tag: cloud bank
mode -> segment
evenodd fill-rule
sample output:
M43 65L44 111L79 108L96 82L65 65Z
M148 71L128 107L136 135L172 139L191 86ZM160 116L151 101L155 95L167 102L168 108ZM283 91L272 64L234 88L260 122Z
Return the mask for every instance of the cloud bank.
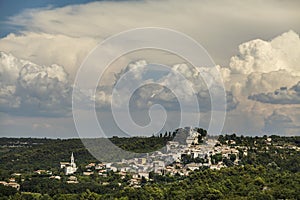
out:
M297 106L299 102L300 58L300 42L299 35L293 31L288 31L268 41L257 39L246 42L239 45L239 53L230 59L230 63L227 69L225 84L230 90L234 96L240 103L234 113L235 117L239 116L240 120L244 118L245 121L249 121L249 113L258 125L260 120L264 121L261 128L252 130L252 131L257 132L261 131L263 133L267 130L274 130L277 128L271 129L271 125L284 126L288 122L277 120L272 113L279 109L281 114L291 119L288 126L294 126L295 128L280 129L280 134L296 134L297 124L300 120L299 115L293 115L294 112L299 113ZM232 115L229 112L228 116ZM293 106L294 111L291 110Z
M249 99L265 103L278 104L300 104L300 80L298 83L291 88L288 89L287 87L281 87L281 88L276 90L272 93L262 93L249 96Z
M289 31L269 41L264 41L260 39L253 40L239 45L239 53L237 56L233 56L230 61L230 68L232 71L232 73L245 74L250 74L254 72L268 73L274 71L285 70L295 75L300 75L300 68L299 64L300 56L300 44L299 35L293 31Z
M0 75L1 79L0 84L0 107L1 111L23 115L33 116L37 115L46 116L53 116L65 115L70 108L71 100L71 86L68 79L68 75L63 67L54 64L49 66L42 66L15 57L11 54L7 54L3 52L0 52Z
M299 37L297 33L289 31L269 41L255 40L241 44L239 54L232 57L228 67L217 66L226 86L228 118L233 119L237 117L248 121L248 114L265 116L265 120L272 114L267 108L266 104L282 105L299 104L299 77L300 68L296 67L300 60L299 55L293 52L299 52ZM17 115L40 116L70 116L72 87L70 78L64 67L55 64L45 65L39 65L27 60L17 58L9 53L1 52L0 57L1 69L0 74L1 78L0 85L0 111ZM130 80L141 79L145 81L154 81L157 85L150 84L137 90L131 99L131 107L135 110L146 110L153 105L161 103L167 110L174 111L179 110L177 99L173 92L180 94L188 102L192 89L196 92L199 102L201 112L210 112L210 98L208 89L211 85L206 85L201 77L208 76L210 72L203 68L200 72L185 63L168 66L173 70L183 75L187 80L178 84L178 80L173 80L172 74L156 69L144 59L129 63L121 72L115 74L115 78L110 85L99 86L95 95L91 94L86 94L77 98L86 98L88 103L96 102L97 108L102 111L110 106L112 89L120 77L130 71L131 75ZM265 125L261 129L262 133L270 122L271 118L264 121ZM172 90L158 86L166 84L172 85ZM297 116L293 116L290 124L299 122ZM119 106L125 105L122 98L118 101ZM290 49L294 49L288 56L284 56ZM128 95L125 89L121 95ZM225 126L226 131L232 128ZM260 106L254 102L265 104ZM292 129L284 129L288 131Z
M127 80L125 85L121 86L120 91L120 96L128 95L127 88L130 88L134 86L137 80L142 80L146 85L138 89L133 95L131 105L135 105L136 109L144 109L156 104L164 105L167 109L180 111L179 101L181 100L186 102L186 104L190 104L193 95L197 96L199 107L201 112L208 112L212 110L211 103L211 95L210 97L211 90L222 90L221 86L214 83L205 83L203 76L212 76L209 68L199 68L200 72L194 67L184 63L171 66L169 66L170 70L166 70L158 65L152 64L148 64L146 60L139 60L131 63L119 73L115 74L116 80L115 85L123 75L124 77L129 71L131 76L126 76ZM231 92L227 90L227 111L235 109L238 104L238 102ZM118 105L126 105L125 103L119 102ZM181 74L182 78L173 74Z
M237 2L228 0L222 1L204 1L190 0L186 2L170 0L156 1L144 0L142 1L104 1L78 5L71 5L60 8L48 8L30 9L11 17L8 23L22 28L17 34L11 34L0 40L1 51L12 53L19 58L26 59L38 64L50 65L54 62L65 67L70 75L74 75L80 64L89 51L98 43L110 36L132 28L149 27L163 27L178 30L191 36L205 47L219 65L227 65L230 57L236 53L236 46L245 41L260 37L267 39L293 28L296 32L300 32L299 19L299 1L290 1L284 2L277 0L258 1L260 0ZM27 49L24 53L23 49Z

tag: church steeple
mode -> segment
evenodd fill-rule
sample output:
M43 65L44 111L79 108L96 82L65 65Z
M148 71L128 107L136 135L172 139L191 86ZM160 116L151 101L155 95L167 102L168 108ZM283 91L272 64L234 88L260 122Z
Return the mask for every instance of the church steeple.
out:
M65 170L65 174L67 175L74 174L77 170L76 164L75 161L73 152L72 152L70 161L71 161L70 163L66 162L68 163L64 162L62 166L62 162L61 164L61 168L64 168Z
M71 163L75 162L74 161L74 156L72 151L71 158Z
M70 165L73 167L76 167L76 164L75 164L73 152L72 151L71 157L71 161Z

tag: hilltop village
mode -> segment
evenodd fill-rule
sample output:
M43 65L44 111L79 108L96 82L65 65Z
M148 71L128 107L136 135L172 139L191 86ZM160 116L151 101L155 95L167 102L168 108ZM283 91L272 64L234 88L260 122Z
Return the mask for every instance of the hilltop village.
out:
M238 150L237 150L226 145L215 145L219 142L215 139L207 139L205 135L202 142L198 141L201 137L200 133L189 127L188 131L189 133L186 139L186 144L181 144L176 141L168 141L166 147L165 151L156 151L141 158L135 158L128 160L123 160L122 162L112 163L91 163L86 166L87 171L83 174L89 175L93 173L98 173L105 176L106 171L112 171L123 176L127 173L131 173L133 177L131 180L132 184L138 184L139 180L143 177L148 180L149 178L149 172L153 172L156 174L163 175L167 174L172 175L178 174L184 176L189 174L189 172L202 167L207 167L213 169L219 169L226 166L220 158L218 161L218 156L221 155L229 159L234 157L233 163L238 165Z
M142 156L135 156L118 161L108 162L101 162L92 157L79 139L67 139L5 138L0 139L0 145L2 153L0 158L0 198L12 196L16 199L89 199L109 199L121 198L126 195L130 199L138 199L140 195L144 195L142 199L164 199L170 196L176 198L188 193L184 188L191 190L188 194L197 199L201 193L205 199L209 193L212 199L218 199L229 194L234 197L243 197L251 195L256 199L261 196L268 195L279 199L289 195L293 200L298 194L294 188L298 185L299 175L300 137L282 137L274 135L257 137L229 135L211 136L203 129L187 127L167 133L145 138L111 138L111 141L127 150L132 150L134 146ZM288 188L284 195L278 189L284 186ZM144 148L148 151L139 151ZM154 150L149 151L153 145ZM119 154L112 154L113 157Z
M141 181L151 181L151 173L162 175L173 175L188 176L191 171L202 168L207 168L219 170L223 167L227 167L229 162L232 165L238 165L239 161L238 150L239 146L234 147L229 145L236 143L233 141L228 141L228 145L221 145L218 141L216 137L209 137L205 130L201 129L186 127L184 130L187 134L184 142L180 141L168 141L165 147L160 151L156 151L151 153L147 153L145 157L134 158L126 160L124 159L120 162L113 162L107 163L101 162L95 163L97 162L88 163L83 172L79 173L78 170L75 159L75 155L71 152L70 162L64 161L60 162L60 168L68 178L67 177L66 183L73 184L79 183L77 175L89 176L97 174L99 176L106 177L110 173L115 173L121 176L121 178L125 178L126 175L130 175L129 185L135 187L140 187ZM34 170L35 175L48 175L50 179L62 180L61 174L55 174L51 171L42 169ZM0 184L20 189L20 185L15 181L16 177L21 176L21 173L14 173L12 178L7 181L1 181ZM247 155L247 148L244 148L243 153Z
M96 174L100 176L106 177L109 172L119 174L123 179L128 174L132 177L129 181L131 186L139 188L142 181L151 181L151 173L162 175L173 175L188 176L191 171L198 170L202 168L208 168L218 170L224 167L231 166L239 164L239 149L243 149L243 154L247 155L247 148L244 147L234 146L235 141L231 140L222 145L218 141L216 137L209 137L205 130L187 127L185 130L188 134L183 145L180 141L168 141L165 148L160 151L156 151L151 153L147 153L145 157L135 158L125 160L124 158L121 162L99 163L93 162L86 165L82 175L89 176ZM70 159L70 162L60 162L60 167L68 177L67 183L74 184L79 183L79 182L76 176L78 174L73 152ZM49 179L61 179L61 176L57 175L51 175ZM40 170L35 173L52 173L45 170Z

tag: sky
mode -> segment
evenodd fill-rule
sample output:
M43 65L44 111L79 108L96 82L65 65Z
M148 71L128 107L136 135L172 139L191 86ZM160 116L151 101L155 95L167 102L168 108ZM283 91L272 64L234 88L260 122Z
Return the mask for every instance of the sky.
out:
M17 14L21 12L26 9L43 8L50 8L48 7L54 8L66 6L72 3L73 4L81 4L91 2L88 0L66 0L62 1L48 0L39 1L33 0L22 1L18 0L10 0L12 1L6 0L1 0L0 3L1 10L0 17L1 28L0 31L0 36L3 37L8 34L15 31L19 31L16 27L12 26L8 23L6 23L8 18Z
M118 58L106 69L97 59L92 63L96 67L91 71L97 73L99 68L105 71L94 94L90 91L80 91L75 98L89 103L94 102L96 106L97 116L100 125L108 137L114 135L152 135L138 129L133 133L124 133L123 127L130 126L125 119L131 117L136 124L144 127L152 121L154 125L165 130L171 130L177 128L182 117L186 120L184 125L192 125L187 122L198 118L199 126L207 128L213 115L211 92L216 91L221 92L220 88L208 84L203 77L216 73L220 75L227 104L225 121L221 133L234 133L248 135L278 134L283 135L300 135L300 24L299 1L266 0L240 1L227 0L223 1L190 0L184 1L167 0L115 1L89 1L85 0L67 1L14 1L0 1L0 137L39 137L60 138L83 137L77 131L72 112L72 96L75 78L81 65L99 44L112 36L131 29L147 27L157 27L175 30L190 37L204 48L214 62L217 72L200 65L200 71L178 55L168 52L146 49L129 53ZM86 127L84 137L98 137L89 122L86 109L81 109L79 113ZM118 110L125 111L128 106L131 116L120 114L122 127L114 120L111 107L112 101ZM182 112L180 103L192 105L192 95L197 98L200 111L188 109ZM126 84L119 84L118 93L121 97L114 99L112 93L123 76ZM147 83L129 96L128 87L135 87L137 83ZM118 50L109 46L106 50L107 55ZM89 80L92 76L87 74L84 79ZM137 41L124 41L128 45ZM179 44L177 40L174 45Z

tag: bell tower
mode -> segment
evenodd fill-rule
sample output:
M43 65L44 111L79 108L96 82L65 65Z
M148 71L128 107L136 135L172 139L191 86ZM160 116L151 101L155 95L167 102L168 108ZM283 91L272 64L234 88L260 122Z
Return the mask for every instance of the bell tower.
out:
M75 164L73 152L72 151L71 158L71 164L70 162L71 167L72 167L76 168L76 164Z

